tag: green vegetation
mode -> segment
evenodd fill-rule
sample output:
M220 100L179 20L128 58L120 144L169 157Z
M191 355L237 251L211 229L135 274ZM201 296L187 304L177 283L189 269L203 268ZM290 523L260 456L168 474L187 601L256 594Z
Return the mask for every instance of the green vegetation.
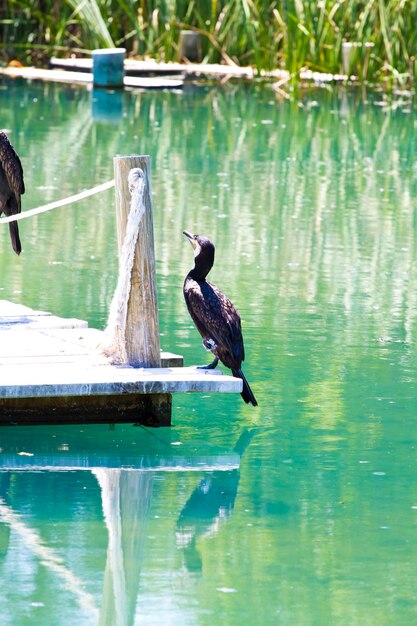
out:
M201 33L205 62L234 62L240 65L253 65L259 73L263 70L287 69L295 80L303 67L322 72L338 73L347 68L363 81L375 81L403 85L413 82L415 73L414 56L417 50L416 7L415 0L217 0L65 0L9 0L4 8L0 8L0 52L5 61L15 58L25 63L42 62L50 55L86 51L98 47L124 46L132 56L150 56L160 60L177 60L180 29L193 29ZM342 42L353 42L350 57L343 62Z

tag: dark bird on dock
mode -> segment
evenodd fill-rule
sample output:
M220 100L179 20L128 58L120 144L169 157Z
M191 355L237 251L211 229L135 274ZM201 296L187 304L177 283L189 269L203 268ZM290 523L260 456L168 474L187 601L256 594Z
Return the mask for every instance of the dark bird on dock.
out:
M245 357L240 318L233 304L220 289L206 280L207 276L214 264L215 248L212 242L206 237L183 231L184 235L188 238L194 249L195 265L185 278L183 291L188 310L203 340L204 347L215 355L213 362L201 369L214 369L217 365L219 360L227 367L231 369L234 376L240 378L243 382L243 389L241 394L245 402L257 407L257 402L251 389L241 369L241 364Z
M0 131L0 216L2 212L8 217L17 214L21 212L21 196L25 191L22 166L19 157L4 132ZM19 255L21 251L21 245L17 222L9 222L9 228L13 249Z

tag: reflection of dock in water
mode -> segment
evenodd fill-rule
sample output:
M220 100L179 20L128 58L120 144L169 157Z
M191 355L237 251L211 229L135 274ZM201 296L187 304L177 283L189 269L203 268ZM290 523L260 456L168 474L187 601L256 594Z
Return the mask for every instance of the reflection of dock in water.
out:
M221 450L204 442L181 443L173 430L164 429L157 433L129 425L106 428L95 425L83 425L82 429L50 426L2 428L2 450L0 454L0 471L3 477L0 499L0 525L7 529L7 534L2 533L0 560L7 557L11 536L30 552L32 559L40 565L32 571L38 572L45 568L72 596L83 614L88 614L92 625L109 626L129 626L134 623L141 571L145 553L148 519L151 508L155 472L173 472L208 471L212 506L206 513L200 508L201 529L211 524L223 508L231 512L236 496L239 477L238 471L241 453L237 445L234 450ZM96 597L88 591L87 581L78 571L76 575L57 552L44 541L41 530L37 530L21 512L10 491L10 476L23 482L25 475L41 472L48 473L67 470L66 480L76 477L79 470L90 470L95 477L100 490L104 521L108 535L107 553L103 575L102 598ZM196 489L179 518L187 520L187 514L199 508L195 503L199 496ZM221 500L221 490L229 484L226 500ZM252 435L244 433L240 439L249 442Z
M234 451L219 450L213 446L197 444L193 445L180 443L174 429L159 429L157 435L142 428L131 425L116 425L114 429L95 425L83 425L80 429L61 426L37 426L35 431L31 426L9 427L1 427L0 471L10 471L63 470L67 471L82 470L91 470L99 468L110 469L153 471L220 471L230 469L235 469L239 466L240 456Z

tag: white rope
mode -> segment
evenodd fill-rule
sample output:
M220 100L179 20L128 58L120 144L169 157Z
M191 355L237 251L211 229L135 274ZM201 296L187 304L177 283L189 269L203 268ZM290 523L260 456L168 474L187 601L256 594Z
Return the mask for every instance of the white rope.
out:
M125 338L128 303L131 289L131 277L140 222L145 212L145 187L146 183L144 172L139 168L134 168L129 171L128 181L131 198L130 209L127 220L126 229L119 262L119 274L118 281L110 308L108 322L104 334L104 339L99 349L109 358L112 364L123 364L128 363Z
M0 218L0 223L8 223L24 219L73 203L100 192L104 191L113 187L115 183L114 184L114 179L87 190L61 200L50 203L12 216Z

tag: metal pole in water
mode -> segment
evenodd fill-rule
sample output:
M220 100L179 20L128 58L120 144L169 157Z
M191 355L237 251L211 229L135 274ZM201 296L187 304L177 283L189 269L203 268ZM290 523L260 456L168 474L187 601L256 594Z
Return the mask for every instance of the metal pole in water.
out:
M127 255L134 254L128 292L123 296L128 299L125 332L126 355L129 364L136 367L160 367L160 344L158 314L153 227L150 156L119 156L114 158L116 206L116 216L118 239L119 259L123 260ZM132 226L132 220L128 220L130 210L138 217L138 224ZM132 249L126 251L125 238L133 241ZM133 228L137 229L137 239L136 232L126 232ZM125 268L121 267L119 271L123 272Z
M97 49L92 51L93 65L93 82L95 87L120 88L124 86L124 61L126 52L126 48L109 48L107 49Z

